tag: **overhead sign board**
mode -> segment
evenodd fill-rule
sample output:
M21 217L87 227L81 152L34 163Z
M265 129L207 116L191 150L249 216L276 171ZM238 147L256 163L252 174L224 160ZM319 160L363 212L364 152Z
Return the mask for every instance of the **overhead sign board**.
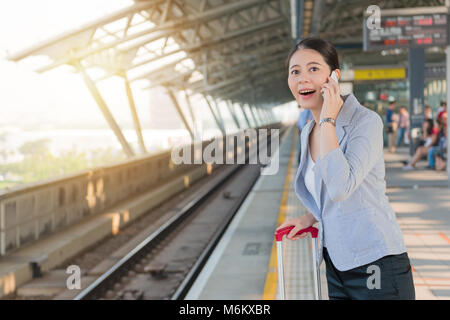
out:
M365 16L364 21L363 29L364 31L364 50L375 50L397 48L424 47L437 46L447 46L449 33L447 8L443 7L429 7L427 8L397 9L387 10L381 10L376 24L372 24L370 19L374 20L374 16Z
M391 68L387 69L354 69L354 80L376 80L397 79L404 79L406 75L404 68Z

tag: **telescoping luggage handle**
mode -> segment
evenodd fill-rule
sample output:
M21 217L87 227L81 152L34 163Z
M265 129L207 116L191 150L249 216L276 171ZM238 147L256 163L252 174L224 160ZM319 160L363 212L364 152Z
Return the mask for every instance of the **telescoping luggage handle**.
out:
M316 300L321 300L320 272L319 265L317 257L317 252L318 246L317 241L318 233L318 229L311 226L300 230L295 234L297 235L310 232L313 239L313 262L314 278L315 296ZM295 226L289 226L284 228L280 229L275 233L275 237L277 245L278 274L278 280L280 291L279 289L281 299L285 300L284 273L283 259L282 252L282 242L283 236L288 234Z
M289 232L295 227L293 226L290 226L280 229L275 233L276 241L282 241L283 236L289 234ZM306 232L306 233L310 232L312 237L313 238L317 238L318 234L318 229L314 227L311 226L304 229L299 230L296 235L299 235Z

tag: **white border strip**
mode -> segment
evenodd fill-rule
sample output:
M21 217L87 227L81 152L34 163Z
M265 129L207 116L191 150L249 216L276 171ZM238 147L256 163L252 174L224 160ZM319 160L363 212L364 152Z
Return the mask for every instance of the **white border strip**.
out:
M204 289L211 275L223 254L238 227L241 220L248 211L248 209L254 197L254 190L259 189L261 184L265 177L261 174L258 178L254 186L246 198L224 234L199 275L191 288L187 294L184 300L198 300L200 295ZM274 157L279 157L280 146L275 152ZM269 170L269 165L262 170Z

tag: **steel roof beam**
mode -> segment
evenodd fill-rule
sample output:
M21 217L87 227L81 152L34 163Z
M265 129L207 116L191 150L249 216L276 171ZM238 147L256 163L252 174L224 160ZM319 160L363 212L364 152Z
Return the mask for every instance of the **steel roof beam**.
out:
M211 20L220 18L223 14L232 13L257 5L265 5L268 1L261 2L260 0L246 0L244 1L238 1L231 4L225 5L205 11L199 14L192 14L186 17L177 17L176 19L167 21L155 27L138 32L136 34L128 35L118 40L100 46L95 48L90 48L74 52L68 57L56 61L45 69L54 68L63 64L69 63L74 59L78 60L83 59L92 54L115 47L123 43L140 37L144 35L163 31L167 32L155 36L150 40L146 40L146 43L162 38L167 37L180 30L188 28ZM8 59L17 61L42 49L48 46L56 44L60 40L72 36L87 29L98 28L105 24L100 22L95 24L90 24L86 29L78 30L67 35L58 37L54 40L45 43L32 49L26 50L17 54L10 55ZM127 10L122 10L120 14L115 15L114 17L122 17L126 16L122 12L130 13L140 11L145 8L150 8L149 4L143 4ZM170 0L160 1L153 2L151 6L163 3ZM115 20L105 19L108 23ZM144 44L140 43L141 47Z
M315 0L313 9L311 22L310 25L310 32L311 36L318 36L320 29L322 18L322 16L324 12L325 4L325 0Z
M145 64L146 63L152 62L169 56L177 53L184 52L192 53L202 48L212 46L216 44L220 43L224 41L230 41L238 37L248 34L256 32L284 23L284 21L280 18L273 21L265 22L260 24L254 25L244 29L237 32L231 32L225 35L217 37L218 38L208 40L198 44L192 45L159 55L159 56L146 60ZM133 81L144 78L150 73L148 73L141 75L131 78L130 81Z

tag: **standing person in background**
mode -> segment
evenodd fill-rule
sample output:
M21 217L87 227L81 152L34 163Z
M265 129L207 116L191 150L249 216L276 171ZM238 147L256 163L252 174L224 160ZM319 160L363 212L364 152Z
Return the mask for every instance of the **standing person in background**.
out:
M435 147L435 154L436 158L435 165L435 169L439 171L447 169L446 168L447 156L448 138L447 121L447 117L445 116L443 120L438 122L439 134L439 143L437 147Z
M397 125L395 121L394 110L395 112L395 101L391 101L393 102L390 102L386 111L386 129L388 137L388 148L391 153L395 153L395 148Z
M299 134L301 134L301 132L305 126L309 121L313 119L313 117L311 111L308 109L301 109L300 114L298 119L297 124L299 130ZM298 164L300 164L301 149L300 148L298 155ZM300 140L299 138L299 142L300 144Z
M432 110L430 106L429 105L425 105L424 111L425 119L425 120L428 119L433 119L432 112Z
M447 132L446 128L447 118L446 106L445 102L442 102L441 105L444 105L445 109L442 107L439 108L436 123L437 121L438 136L436 144L429 148L428 153L428 164L427 169L443 170L442 161L439 160L446 159L444 155L438 156L439 155L446 150L446 142ZM440 163L436 164L436 162L437 161Z
M436 152L436 170L445 170L446 168L447 157L448 139L448 131L447 127L448 119L447 107L445 103L444 109L439 113L437 117L437 121L439 128L440 136L439 143L439 147Z
M439 114L444 110L445 110L447 106L446 101L441 101L440 106L437 111L437 117L439 117Z
M447 107L446 102L443 101L441 104L441 108L439 108L437 115L436 121L439 123L444 121L446 124L447 118Z
M410 125L409 114L405 106L401 106L400 108L400 112L398 122L398 132L397 143L397 147L400 147L404 141L405 135L409 130Z

